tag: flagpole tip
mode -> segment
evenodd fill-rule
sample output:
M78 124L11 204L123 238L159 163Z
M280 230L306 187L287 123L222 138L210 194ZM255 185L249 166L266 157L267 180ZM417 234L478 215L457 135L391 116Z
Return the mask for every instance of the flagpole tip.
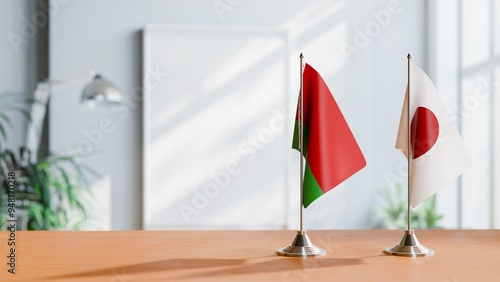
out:
M407 59L411 59L411 57L410 53L408 53L407 58Z
M304 57L302 53L301 52L299 57L302 58Z

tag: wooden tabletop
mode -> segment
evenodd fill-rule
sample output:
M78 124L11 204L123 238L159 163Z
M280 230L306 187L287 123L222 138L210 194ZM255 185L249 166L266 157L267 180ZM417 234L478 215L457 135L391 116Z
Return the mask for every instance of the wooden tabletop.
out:
M447 282L480 281L500 281L500 230L417 230L416 234L422 244L436 251L433 257L410 258L384 255L382 249L398 243L404 231L386 230L361 230L343 231L308 231L309 236L315 244L327 250L327 256L303 259L276 256L276 250L290 243L295 235L295 231L112 231L108 232L18 231L15 235L16 274L7 273L10 252L8 244L9 232L0 232L0 281L189 281L338 281L432 281Z

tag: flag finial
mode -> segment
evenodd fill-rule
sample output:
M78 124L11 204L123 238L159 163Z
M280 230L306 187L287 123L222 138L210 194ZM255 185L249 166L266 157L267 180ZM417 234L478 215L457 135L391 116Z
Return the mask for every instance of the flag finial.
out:
M301 52L299 57L302 59L304 57L302 53Z
M407 59L411 59L411 57L410 53L408 53L407 58Z

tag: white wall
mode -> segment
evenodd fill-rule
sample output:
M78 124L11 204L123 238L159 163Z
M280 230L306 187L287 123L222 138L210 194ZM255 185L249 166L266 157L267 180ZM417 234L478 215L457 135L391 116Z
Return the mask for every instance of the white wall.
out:
M141 83L141 29L149 23L244 26L280 28L290 31L292 54L304 52L308 61L320 72L332 90L366 157L368 165L345 184L320 198L315 205L305 211L306 228L370 228L376 191L387 185L385 175L389 172L398 173L398 154L393 148L406 82L406 53L411 52L415 62L425 68L424 1L400 0L401 11L391 15L391 20L381 28L375 22L374 13L388 9L388 0L366 1L263 1L230 1L234 6L222 14L218 14L213 3L227 3L228 1L159 1L107 0L67 1L52 19L50 30L50 71L52 76L69 76L80 73L91 65L115 82L127 97L135 96L137 88ZM140 103L132 98L126 111L116 112L100 108L90 110L79 105L79 86L55 92L52 97L50 119L51 126L50 137L52 149L65 150L69 145L92 144L82 149L92 151L85 159L87 164L102 173L102 177L94 180L100 205L98 229L139 229L141 225L141 122ZM371 28L374 35L356 46L357 29ZM98 133L99 121L109 119L113 125L112 133ZM356 52L348 60L341 50L344 42L357 47ZM294 64L297 56L292 57L290 62ZM59 4L58 0L52 0L53 5ZM298 87L297 81L291 91Z
M27 93L31 95L35 87L37 66L36 55L36 33L28 29L26 22L30 22L35 11L35 1L3 0L0 3L0 60L1 64L0 71L0 92L11 91L18 93ZM26 129L26 120L18 114L11 114L14 124L13 129L9 131L9 138L8 147L16 150L24 141Z

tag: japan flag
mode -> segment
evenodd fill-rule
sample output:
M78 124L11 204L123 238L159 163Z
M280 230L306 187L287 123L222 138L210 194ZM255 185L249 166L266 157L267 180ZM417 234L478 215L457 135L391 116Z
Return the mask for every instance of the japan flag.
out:
M414 64L410 62L410 100L408 104L408 86L406 93L395 147L400 150L409 158L410 168L410 174L409 178L411 206L415 207L429 197L448 184L471 166L472 162L463 142L454 124L446 119L446 109L433 83L423 70ZM409 127L408 120L412 120ZM408 118L408 111L411 118Z

